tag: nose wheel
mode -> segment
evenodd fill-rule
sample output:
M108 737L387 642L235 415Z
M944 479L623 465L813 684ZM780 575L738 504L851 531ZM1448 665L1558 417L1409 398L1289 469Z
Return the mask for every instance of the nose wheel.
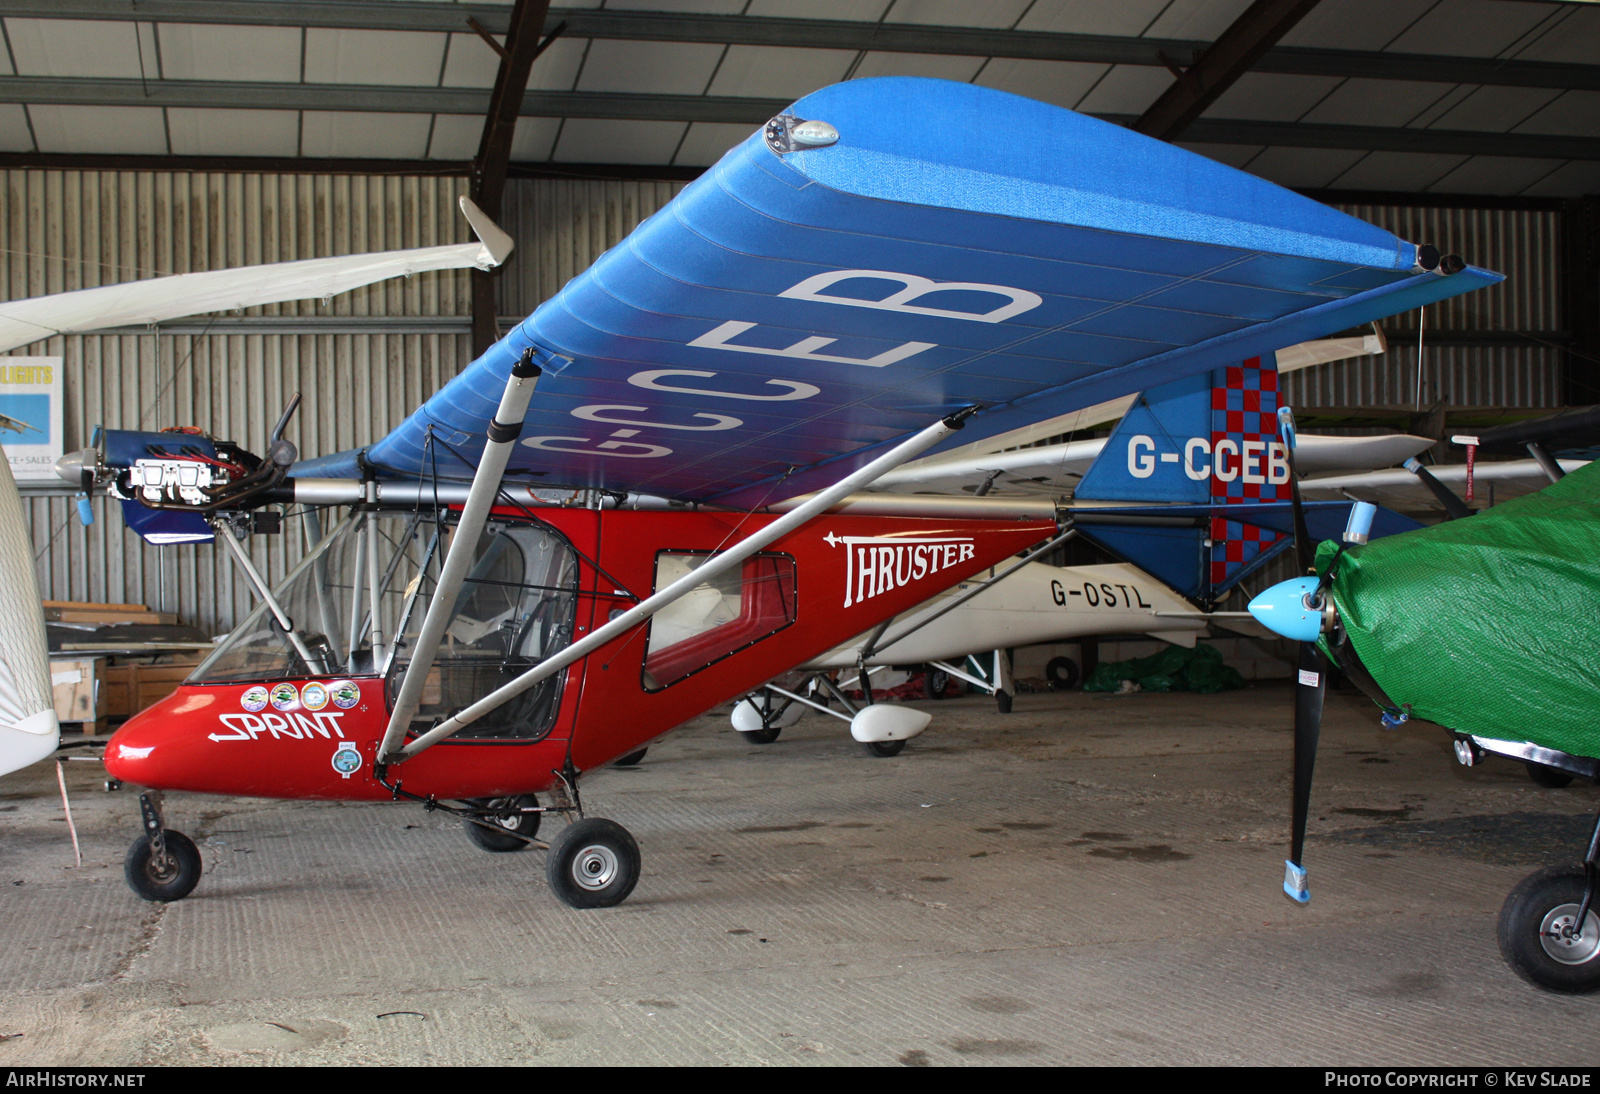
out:
M124 862L125 879L132 890L144 900L155 902L172 902L186 897L197 885L203 870L202 858L194 842L182 832L165 829L159 794L147 793L140 796L141 815L145 831L131 846Z

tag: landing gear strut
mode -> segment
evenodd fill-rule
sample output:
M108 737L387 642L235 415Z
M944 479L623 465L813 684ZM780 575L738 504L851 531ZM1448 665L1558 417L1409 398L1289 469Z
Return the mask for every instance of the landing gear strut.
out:
M617 906L631 893L640 875L642 858L635 839L622 825L607 819L583 816L577 785L577 771L569 763L566 769L553 772L562 781L552 790L553 804L543 805L531 794L512 798L468 800L459 807L404 791L400 780L388 781L386 768L375 769L375 776L396 800L409 800L422 805L426 811L441 811L464 818L469 839L487 851L514 851L529 844L545 812L578 817L550 840L546 869L547 879L554 896L573 908L599 908Z

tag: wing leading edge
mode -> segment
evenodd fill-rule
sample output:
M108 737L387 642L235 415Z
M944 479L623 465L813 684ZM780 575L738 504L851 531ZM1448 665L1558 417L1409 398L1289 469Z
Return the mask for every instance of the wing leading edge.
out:
M1470 267L1448 276L1421 269L1418 248L1378 228L1205 158L1079 114L984 88L926 79L858 80L814 92L746 141L466 369L365 456L384 475L464 477L475 463L510 365L531 345L546 368L507 475L549 485L588 486L751 507L824 486L954 407L982 405L952 447L1496 282L1500 276ZM299 473L329 474L330 462L318 460Z

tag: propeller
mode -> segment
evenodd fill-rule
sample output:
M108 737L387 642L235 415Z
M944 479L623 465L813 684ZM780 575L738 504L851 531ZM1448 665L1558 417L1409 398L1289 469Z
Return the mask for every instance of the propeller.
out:
M1366 543L1377 507L1361 501L1354 504L1339 552L1322 578L1315 576L1315 545L1308 534L1294 461L1295 433L1292 410L1284 406L1278 410L1279 432L1288 455L1296 557L1306 575L1274 586L1253 599L1247 608L1262 625L1298 643L1294 728L1293 787L1290 849L1283 886L1286 895L1303 904L1311 899L1302 859L1311 787L1327 685L1328 659L1318 641L1337 618L1329 588L1345 546Z

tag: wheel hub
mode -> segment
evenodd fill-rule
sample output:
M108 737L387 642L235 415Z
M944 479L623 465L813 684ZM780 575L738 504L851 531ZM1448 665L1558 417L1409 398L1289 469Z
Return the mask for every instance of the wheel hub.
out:
M619 872L619 861L612 848L599 844L583 847L574 858L572 869L573 878L580 887L590 891L602 890L613 881Z
M508 799L497 799L489 803L489 808L506 810L494 816L493 822L501 828L513 832L518 829L521 819L520 814L510 811L515 807L515 803Z
M1593 960L1600 951L1600 920L1591 910L1586 916L1581 934L1576 933L1576 919L1580 905L1568 903L1553 908L1545 915L1540 928L1540 941L1545 953L1557 962L1567 965L1580 965Z

